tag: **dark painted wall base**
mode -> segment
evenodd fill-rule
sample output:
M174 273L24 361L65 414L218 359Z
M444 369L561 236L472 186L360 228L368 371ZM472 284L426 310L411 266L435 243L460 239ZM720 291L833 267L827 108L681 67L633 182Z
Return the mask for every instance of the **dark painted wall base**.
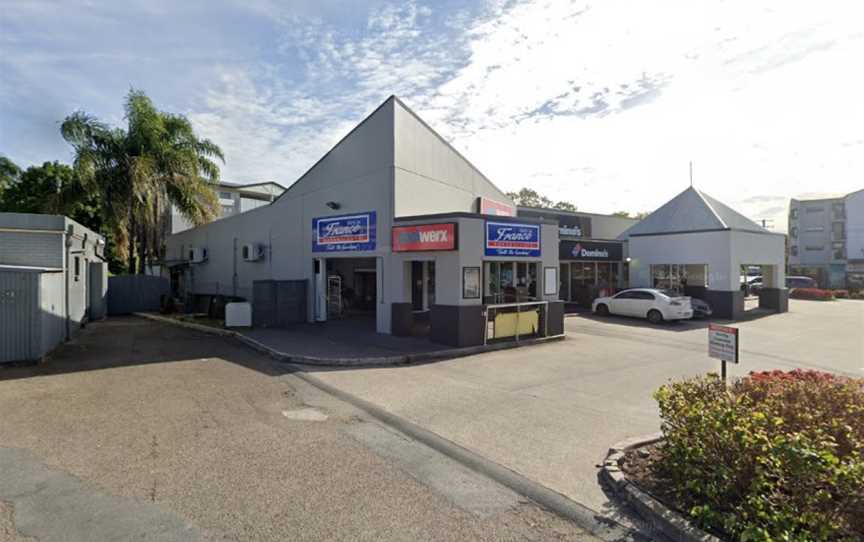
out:
M431 309L431 341L438 343L456 347L477 346L484 343L485 322L482 305L464 305L460 306L444 305L434 305Z
M391 303L391 331L394 336L410 336L412 331L413 323L412 303L409 302L405 303Z
M741 290L735 291L722 291L706 289L703 299L711 305L713 312L713 316L717 318L735 320L743 317L745 311L744 294Z
M562 301L549 302L548 311L548 321L546 325L547 336L554 336L564 334L564 309L565 303Z
M774 310L779 313L788 312L789 290L785 288L762 288L759 293L759 307Z
M684 289L684 295L704 300L706 299L707 288L703 286L686 286Z

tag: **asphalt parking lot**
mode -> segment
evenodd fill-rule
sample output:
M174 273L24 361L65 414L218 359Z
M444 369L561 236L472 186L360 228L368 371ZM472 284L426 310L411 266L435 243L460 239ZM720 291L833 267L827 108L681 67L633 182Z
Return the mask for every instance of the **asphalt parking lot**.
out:
M0 369L0 540L345 540L594 540L574 524L544 510L511 491L364 417L362 413L304 383L283 366L231 340L135 318L117 318L92 325L40 366Z
M617 514L598 483L596 464L600 462L611 444L629 437L653 433L659 430L658 412L651 393L666 381L719 370L719 361L708 359L706 323L697 321L652 326L643 321L616 317L598 318L590 315L567 318L565 326L569 337L564 341L424 365L401 367L315 371L315 375L327 383L388 410L573 499L603 514ZM752 370L807 368L827 370L854 376L864 376L864 301L817 302L792 300L789 313L764 317L737 324L741 331L741 365L729 367L730 375L742 375Z

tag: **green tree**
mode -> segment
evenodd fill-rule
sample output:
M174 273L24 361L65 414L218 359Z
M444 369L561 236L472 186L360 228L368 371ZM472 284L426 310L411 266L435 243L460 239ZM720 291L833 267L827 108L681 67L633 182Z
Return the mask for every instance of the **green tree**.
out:
M6 188L7 188L16 182L21 172L20 168L11 160L4 156L0 156L0 199Z
M92 203L92 197L88 200L83 194L79 180L71 166L56 162L44 162L41 166L32 166L19 175L17 179L8 186L0 199L0 210L7 212L63 214L77 220L76 216L92 214L92 209L88 209L88 204Z
M125 105L126 129L112 128L84 112L78 111L67 117L61 125L61 134L73 146L75 154L74 166L86 194L99 194L100 213L114 240L118 255L126 259L129 273L142 272L146 260L162 258L168 219L172 204L186 218L195 225L206 223L216 216L218 201L213 185L219 181L220 171L216 161L225 161L221 149L210 140L199 138L186 117L159 111L143 92L133 89L127 95Z
M559 201L553 205L553 209L568 211L573 212L577 212L577 207L573 203L565 201Z
M519 206L541 208L550 208L560 210L575 212L578 208L573 203L565 201L554 202L546 196L540 194L535 190L525 187L516 192L508 192L507 195Z
M105 237L107 243L105 255L112 273L122 270L122 261L118 259L112 237L105 230L101 212L100 193L88 193L72 166L56 162L46 162L39 166L31 166L17 177L7 190L0 194L0 212L40 213L59 214L67 216Z

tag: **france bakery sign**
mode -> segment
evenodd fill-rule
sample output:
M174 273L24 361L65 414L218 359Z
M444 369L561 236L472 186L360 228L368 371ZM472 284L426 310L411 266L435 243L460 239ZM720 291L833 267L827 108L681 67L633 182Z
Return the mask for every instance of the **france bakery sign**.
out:
M392 248L393 252L456 250L456 223L451 223L432 224L392 227Z
M313 218L313 252L330 252L365 251L376 250L376 211L368 212L348 215Z
M487 221L485 229L485 256L506 256L539 257L541 253L540 240L540 225L511 222L497 222Z

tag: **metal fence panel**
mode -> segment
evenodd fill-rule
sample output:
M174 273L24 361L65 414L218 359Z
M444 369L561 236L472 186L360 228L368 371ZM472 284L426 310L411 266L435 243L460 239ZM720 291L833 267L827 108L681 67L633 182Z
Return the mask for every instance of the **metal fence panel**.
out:
M266 280L268 281L253 281L253 314L252 318L254 327L276 327L276 288L275 281Z
M278 281L276 294L277 302L277 326L284 327L290 324L301 323L306 321L306 280L296 280L294 281Z
M88 276L89 284L88 290L90 298L89 301L90 312L89 316L90 320L99 320L104 319L106 314L107 276L107 265L103 262L90 262Z
M253 301L252 305L253 313L253 327L285 327L290 324L306 322L306 304L307 286L305 280L289 280L283 281L263 280L253 282Z
M160 307L161 296L170 294L170 282L167 278L144 275L122 275L109 277L107 295L108 315L115 315L128 314L134 312L158 311Z
M39 348L40 334L38 293L40 273L17 271L0 271L0 362L34 360L39 358Z

